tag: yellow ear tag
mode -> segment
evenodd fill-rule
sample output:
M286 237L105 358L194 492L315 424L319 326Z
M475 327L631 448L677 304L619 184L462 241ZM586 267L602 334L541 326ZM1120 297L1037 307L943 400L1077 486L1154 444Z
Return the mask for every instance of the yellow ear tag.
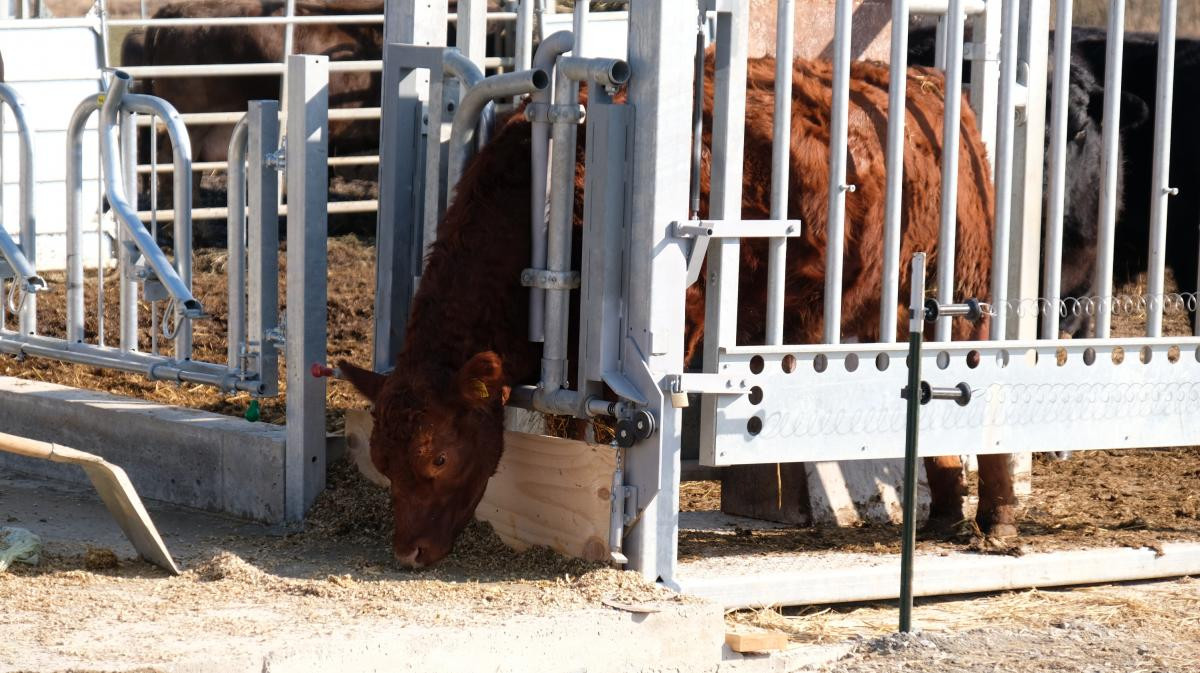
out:
M487 399L490 395L487 387L482 380L476 378L471 380L471 383L474 387L480 399Z

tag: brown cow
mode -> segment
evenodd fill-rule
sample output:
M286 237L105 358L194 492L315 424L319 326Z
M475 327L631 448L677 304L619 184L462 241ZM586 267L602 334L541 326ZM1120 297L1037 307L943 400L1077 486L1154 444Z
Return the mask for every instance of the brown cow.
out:
M518 115L510 118L467 170L441 227L413 306L405 344L393 373L386 377L340 362L343 373L375 405L370 457L390 482L395 516L394 554L403 563L421 567L442 559L474 512L503 450L503 407L511 385L536 382L541 348L526 339L528 291L517 280L529 259L529 170L529 126ZM789 216L805 221L804 235L789 244L786 333L788 343L812 343L821 335L832 67L826 62L797 61L794 73L793 138ZM888 72L884 65L857 62L852 69L849 180L858 190L847 197L845 280L843 311L845 331L869 342L878 337ZM941 76L930 70L910 72L905 175L903 257L924 249L936 260L942 117ZM993 196L983 146L968 110L963 125L958 211L957 296L985 297L988 289ZM750 61L746 120L744 218L768 217L773 73L773 59ZM742 245L740 342L761 344L764 332L765 250L762 244ZM1002 456L980 456L980 524L998 534L1014 534L1012 490ZM957 460L927 461L935 496L934 515L960 518L963 492ZM693 355L703 330L703 287L701 283L687 292L688 354ZM956 338L978 337L980 327L957 325ZM712 109L711 68L704 107L707 119ZM709 156L704 157L704 176L707 183Z

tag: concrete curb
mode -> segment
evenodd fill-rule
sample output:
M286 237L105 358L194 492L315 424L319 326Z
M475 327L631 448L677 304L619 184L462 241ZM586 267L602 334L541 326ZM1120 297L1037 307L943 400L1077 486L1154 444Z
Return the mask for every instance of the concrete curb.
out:
M95 453L124 468L141 497L272 523L283 520L284 428L211 413L52 384L0 376L0 425L6 432ZM0 467L26 474L79 483L87 481L83 472L76 467L0 453Z

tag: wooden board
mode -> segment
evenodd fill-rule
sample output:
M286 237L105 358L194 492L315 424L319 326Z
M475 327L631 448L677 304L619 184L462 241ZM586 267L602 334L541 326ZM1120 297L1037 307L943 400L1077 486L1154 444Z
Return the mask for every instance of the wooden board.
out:
M725 643L734 651L739 653L772 651L786 649L789 641L785 633L772 631L744 633L726 632Z
M547 546L565 555L596 561L610 560L608 537L610 514L610 489L615 466L615 452L607 446L591 445L579 441L513 432L505 432L506 447L497 472L491 479L476 513L478 519L489 522L504 542L520 550L535 545Z
M366 410L353 409L345 411L345 428L346 450L350 458L363 476L373 483L384 488L389 488L389 480L374 467L369 454L369 442L373 424L373 418L370 412Z

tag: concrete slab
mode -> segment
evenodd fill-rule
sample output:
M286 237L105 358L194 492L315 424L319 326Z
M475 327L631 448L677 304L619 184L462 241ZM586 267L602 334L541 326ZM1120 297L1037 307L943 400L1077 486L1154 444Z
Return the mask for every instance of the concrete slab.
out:
M285 433L281 426L248 422L238 418L42 382L0 376L0 425L6 432L95 453L124 468L142 497L273 523L283 520ZM82 471L75 467L0 453L0 467L26 474L79 483L87 481Z

